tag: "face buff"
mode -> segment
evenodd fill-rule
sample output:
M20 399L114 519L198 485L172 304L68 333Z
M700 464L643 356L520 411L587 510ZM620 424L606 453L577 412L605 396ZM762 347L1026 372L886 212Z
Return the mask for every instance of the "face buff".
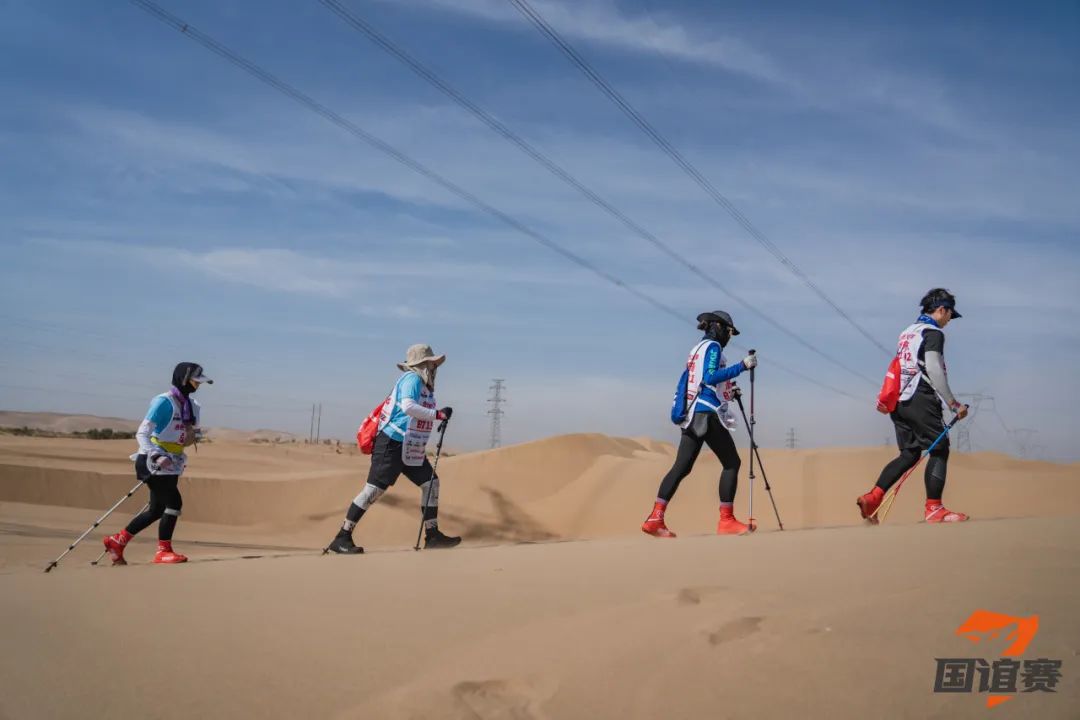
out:
M197 363L181 362L174 369L172 377L172 388L169 393L178 401L182 409L182 419L185 424L190 424L194 422L194 414L189 395L197 390L190 380L194 377L202 377L202 368Z
M420 377L424 384L433 390L437 373L437 369L431 362L426 362L414 368L414 370Z

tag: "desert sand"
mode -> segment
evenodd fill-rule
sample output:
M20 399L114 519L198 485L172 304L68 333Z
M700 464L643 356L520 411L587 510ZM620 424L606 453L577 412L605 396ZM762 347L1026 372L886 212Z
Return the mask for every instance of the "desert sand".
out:
M225 441L200 446L181 484L186 504L174 543L192 562L174 567L152 566L153 527L130 545L128 567L92 566L103 532L115 532L146 501L143 489L47 576L41 569L135 483L129 459L135 443L0 436L0 608L6 652L0 654L0 718L149 717L172 718L855 718L1080 717L1080 558L1080 466L1022 461L1000 454L952 455L946 504L972 514L973 522L948 527L921 523L922 474L911 477L883 526L867 527L853 504L893 453L887 448L762 451L785 530L780 533L758 470L753 501L759 532L745 537L715 537L717 462L705 454L670 506L667 520L679 539L657 540L638 531L674 452L668 443L579 434L442 459L442 526L467 540L455 551L412 552L418 524L418 491L404 478L363 518L355 537L368 551L360 557L319 556L363 482L368 461L348 448ZM953 631L976 609L1040 618L1040 631L1024 657L1063 660L1057 693L1025 693L990 711L984 694L933 694L935 657L1000 657L1003 639L975 645ZM748 459L744 449L737 515L747 517Z

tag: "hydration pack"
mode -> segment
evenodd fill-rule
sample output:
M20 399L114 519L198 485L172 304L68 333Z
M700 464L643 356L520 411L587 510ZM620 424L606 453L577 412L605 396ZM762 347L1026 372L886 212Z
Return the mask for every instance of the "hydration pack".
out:
M391 402L391 397L388 397L378 406L364 419L357 432L357 444L362 454L371 455L373 452L375 441L378 433L381 415L385 406Z
M672 423L681 426L687 418L690 408L688 393L689 370L685 369L681 375L677 385L674 397L670 416Z
M877 410L882 413L889 414L895 411L901 394L901 368L900 357L898 354L889 365L880 391L877 400Z

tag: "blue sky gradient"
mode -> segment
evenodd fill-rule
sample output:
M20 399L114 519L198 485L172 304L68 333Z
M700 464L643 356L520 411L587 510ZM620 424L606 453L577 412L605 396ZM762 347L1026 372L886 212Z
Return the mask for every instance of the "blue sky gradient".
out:
M457 410L449 444L482 448L487 437L486 391L492 377L507 378L506 442L580 430L674 439L666 412L701 310L727 308L760 356L758 423L762 445L779 445L794 426L802 446L883 444L892 426L872 409L877 387L814 355L632 234L315 2L161 2L165 8L491 204L687 316L682 324L505 226L270 89L126 2L1 2L0 60L0 329L4 334L0 407L139 416L180 359L200 361L219 382L201 394L208 424L307 432L311 402L323 401L323 434L346 438L389 388L406 346L423 341L448 354L437 395ZM1080 8L1074 3L761 4L534 0L534 7L787 255L882 343L891 347L929 286L951 287L966 317L949 327L946 352L954 391L994 394L997 412L976 416L971 435L977 449L1020 450L1005 428L1037 429L1029 451L1057 460L1080 460L1075 431L1080 314L1080 134ZM763 250L503 0L345 0L346 5L617 207L749 303L876 382L889 360ZM767 364L772 358L865 400L861 403L809 384Z

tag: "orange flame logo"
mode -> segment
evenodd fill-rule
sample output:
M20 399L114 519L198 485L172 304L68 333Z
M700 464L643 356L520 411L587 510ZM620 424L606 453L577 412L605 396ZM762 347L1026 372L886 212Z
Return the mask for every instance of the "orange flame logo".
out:
M1001 639L1010 643L1002 652L1001 656L1018 656L1022 654L1036 635L1039 627L1039 616L1019 617L983 610L977 610L955 631L956 635L963 636L975 644L985 641ZM987 707L992 708L1013 698L1009 695L992 695L987 699Z

